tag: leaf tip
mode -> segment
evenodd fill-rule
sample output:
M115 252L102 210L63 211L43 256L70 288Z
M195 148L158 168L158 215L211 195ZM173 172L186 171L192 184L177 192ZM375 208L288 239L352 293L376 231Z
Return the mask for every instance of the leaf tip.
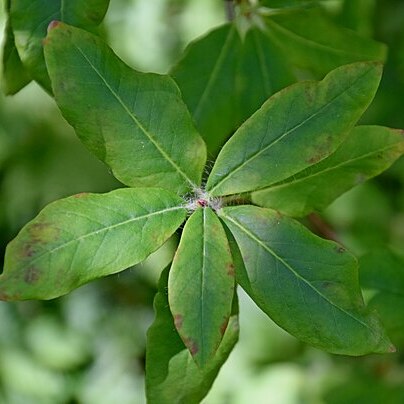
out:
M392 344L390 344L387 350L389 354L390 353L394 353L397 352L397 348Z
M49 24L47 29L47 33L48 33L52 30L57 27L61 24L61 22L57 20L52 20Z

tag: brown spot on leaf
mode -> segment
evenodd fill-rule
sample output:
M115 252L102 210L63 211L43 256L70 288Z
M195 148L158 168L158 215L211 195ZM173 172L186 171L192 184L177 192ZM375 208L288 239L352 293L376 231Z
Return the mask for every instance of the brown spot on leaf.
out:
M86 192L82 192L74 195L72 196L75 198L81 198L89 194Z
M45 244L53 241L58 238L60 230L56 228L50 223L42 222L38 222L30 225L28 229L32 244Z
M177 315L174 315L174 323L177 330L181 329L183 324L183 316L179 314L175 314Z
M29 267L26 271L24 275L24 281L29 284L34 284L39 280L40 276L40 271L35 267Z
M224 335L228 325L229 319L225 319L225 320L222 324L220 328L220 332L223 337Z
M232 277L234 277L235 273L235 267L233 263L231 262L232 263L228 263L226 267L227 267L227 274Z
M332 136L328 135L329 136L325 136L324 140L320 143L316 145L315 144L315 149L313 155L306 160L307 163L311 165L315 164L327 157L330 153L333 148L333 140Z
M189 338L184 338L183 340L185 345L190 352L192 356L194 356L198 353L199 349L198 345L197 344L193 339Z
M8 294L4 292L0 292L0 300L3 301L7 301L9 300L9 296Z
M33 256L36 252L33 244L31 243L25 243L27 244L23 244L21 251L21 256L24 258L29 258Z

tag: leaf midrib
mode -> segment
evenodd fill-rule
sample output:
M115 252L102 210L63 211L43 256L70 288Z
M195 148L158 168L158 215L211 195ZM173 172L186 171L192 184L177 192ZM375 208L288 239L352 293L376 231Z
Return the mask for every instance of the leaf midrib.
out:
M228 33L225 41L213 68L210 76L206 85L196 106L193 113L195 121L198 121L202 108L206 101L213 85L219 73L219 71L225 59L225 57L230 47L231 41L234 35L235 31L234 26L231 26Z
M369 327L366 323L359 319L349 312L342 308L336 305L331 301L316 288L307 280L304 278L297 272L284 260L279 256L253 233L241 225L239 222L228 216L222 211L222 215L231 222L238 227L249 237L259 245L276 259L278 260L288 269L299 279L303 282L316 293L331 306L337 309L363 326L367 329L369 329L372 334L374 333L373 329Z
M126 225L133 222L150 218L151 217L169 212L177 210L184 210L184 207L180 206L173 206L175 207L166 208L162 210L157 211L145 214L146 215L139 216L108 226L106 226L68 241L50 250L47 250L43 253L35 257L34 259L24 263L24 265L17 269L22 269L27 265L31 265L46 255L51 254L73 243L80 242L85 239L105 231L107 232L115 228Z
M273 146L311 120L321 113L325 109L331 106L337 99L343 95L348 91L355 86L355 84L370 72L370 69L356 79L351 85L335 96L318 110L298 124L293 127L279 136L271 142L266 146L253 154L247 159L243 161L236 167L231 171L230 171L217 182L218 183L208 190L213 194L213 191L230 178L237 172L264 153ZM324 82L323 80L322 82L316 83L318 89ZM239 130L240 130L244 127L242 125ZM298 83L297 86L302 83Z
M281 183L281 184L263 188L254 192L264 192L268 190L279 190L280 188L284 188L290 186L297 184L295 183L303 182L312 178L323 174L329 172L337 170L344 166L367 158L377 154L383 152L393 149L398 145L395 144L379 149L348 160L342 162L336 165L328 167L322 170L309 175L289 181Z
M161 155L175 170L179 174L189 183L193 189L197 186L193 182L188 176L170 157L158 142L154 138L154 137L142 124L135 114L132 112L119 95L112 87L97 68L91 61L79 46L72 44L79 52L94 71L104 83L107 88L113 96L132 120L139 128L149 141L154 145L157 150Z
M255 46L261 72L263 79L264 89L266 94L271 94L273 93L271 83L267 70L265 60L264 52L261 45L259 38L257 38L257 34L255 30L252 31L253 41Z
M200 302L200 327L201 349L201 362L204 363L206 354L204 349L205 345L204 331L206 328L204 325L205 319L204 312L205 286L206 264L206 220L207 222L206 213L206 209L202 209L203 212L202 215L202 265L200 273L201 297Z

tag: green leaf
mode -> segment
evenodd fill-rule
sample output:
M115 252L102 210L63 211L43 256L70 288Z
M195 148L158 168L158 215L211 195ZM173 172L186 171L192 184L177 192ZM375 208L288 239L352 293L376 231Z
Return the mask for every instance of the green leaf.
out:
M387 330L389 335L394 343L400 347L404 346L404 257L398 255L387 249L380 249L369 253L360 258L360 280L362 287L375 291L376 293L369 302L369 307L375 310L379 313L383 323Z
M206 368L201 369L197 366L190 353L185 347L175 328L174 321L168 305L167 287L168 277L168 268L160 275L159 290L154 301L154 306L156 317L147 334L146 355L146 392L148 403L153 404L167 403L178 404L188 404L199 403L208 392L221 367L228 357L238 339L238 306L234 304L231 316L221 343L214 357Z
M210 153L215 154L226 140L243 121L259 108L270 95L293 82L293 78L279 51L258 28L251 28L245 38L241 39L234 24L226 24L212 31L188 46L183 57L171 72L182 92L185 101L192 114L198 129L206 141Z
M266 19L267 29L266 33L274 44L284 53L284 57L293 64L303 69L307 69L320 76L339 66L353 62L373 60L383 62L386 58L387 49L385 45L367 38L363 38L355 32L334 24L318 7L306 10L301 10L271 16Z
M4 271L0 278L0 300L49 299L60 296L85 283L97 278L121 271L143 260L165 242L180 225L185 218L186 211L180 198L163 189L142 189L119 189L106 194L80 194L51 203L33 220L24 227L6 249Z
M379 174L391 166L404 152L404 137L402 131L376 126L359 126L354 128L342 145L331 156L283 181L268 188L259 191L252 194L252 201L261 206L270 207L290 216L303 216L315 210L321 210L328 206L333 200L351 188Z
M46 91L51 92L51 86L44 59L43 50L43 43L49 23L54 20L59 20L94 32L103 19L109 4L109 0L88 0L84 2L80 0L11 0L10 15L16 43L17 49L24 66L29 72L31 77L37 81Z
M250 118L244 123L226 144L219 155L207 182L207 189L211 195L218 196L258 190L287 178L327 157L336 149L370 103L377 89L381 74L381 64L370 62L368 63L357 63L341 67L331 72L320 82L301 82L284 89L273 96Z
M237 280L259 307L280 326L298 338L316 347L334 353L352 355L360 355L372 352L386 352L394 350L384 332L376 316L368 313L364 305L359 286L356 259L337 243L324 240L312 234L303 226L292 219L284 217L271 210L250 206L225 207L218 212L220 216L229 228L236 240L245 264L243 268L236 264Z
M179 246L174 258L169 278L169 304L174 317L176 329L199 367L204 368L210 363L218 348L225 332L230 316L235 283L233 262L225 232L215 213L209 208L199 208L191 215L184 228Z
M51 29L46 41L45 50L46 60L51 78L56 101L66 119L75 129L78 136L89 149L110 166L115 176L128 186L155 186L169 189L182 194L200 183L206 156L205 145L193 125L190 115L180 97L179 89L170 77L136 72L123 63L101 39L89 33L59 22Z
M3 67L2 78L2 87L6 95L11 95L16 93L28 84L31 80L29 76L25 70L17 51L15 44L15 40L11 25L10 17L8 16L5 31L5 39L2 60ZM6 10L9 14L10 6L10 0L6 1Z

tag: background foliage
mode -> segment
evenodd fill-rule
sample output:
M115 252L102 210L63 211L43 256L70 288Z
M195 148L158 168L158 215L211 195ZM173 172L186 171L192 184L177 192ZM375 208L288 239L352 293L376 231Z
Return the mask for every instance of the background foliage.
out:
M307 224L323 235L332 235L362 258L362 283L371 305L378 308L399 352L393 355L350 358L333 356L306 346L281 330L260 313L245 295L240 296L240 340L204 402L255 403L399 403L404 401L404 358L400 352L404 346L404 326L400 309L404 293L403 254L404 238L404 162L402 157L388 172L344 195L324 212L325 221L319 221L317 215L307 219ZM162 249L136 268L83 287L68 296L50 302L0 303L0 403L110 403L114 401L131 404L144 402L143 372L145 348L145 331L153 319L152 302L160 272L170 260L176 241L174 236ZM0 98L0 249L3 253L6 244L22 226L50 201L79 192L105 192L119 185L105 168L82 147L48 95L32 83L14 98ZM127 63L140 70L166 72L189 41L225 20L224 8L220 1L209 0L113 0L102 28L109 44ZM322 2L327 13L335 22L388 44L389 53L381 86L374 102L360 123L404 127L402 101L404 93L404 6L400 0L332 0ZM388 279L375 279L378 265L392 263L388 268L397 268ZM382 310L392 299L397 308L397 313Z

